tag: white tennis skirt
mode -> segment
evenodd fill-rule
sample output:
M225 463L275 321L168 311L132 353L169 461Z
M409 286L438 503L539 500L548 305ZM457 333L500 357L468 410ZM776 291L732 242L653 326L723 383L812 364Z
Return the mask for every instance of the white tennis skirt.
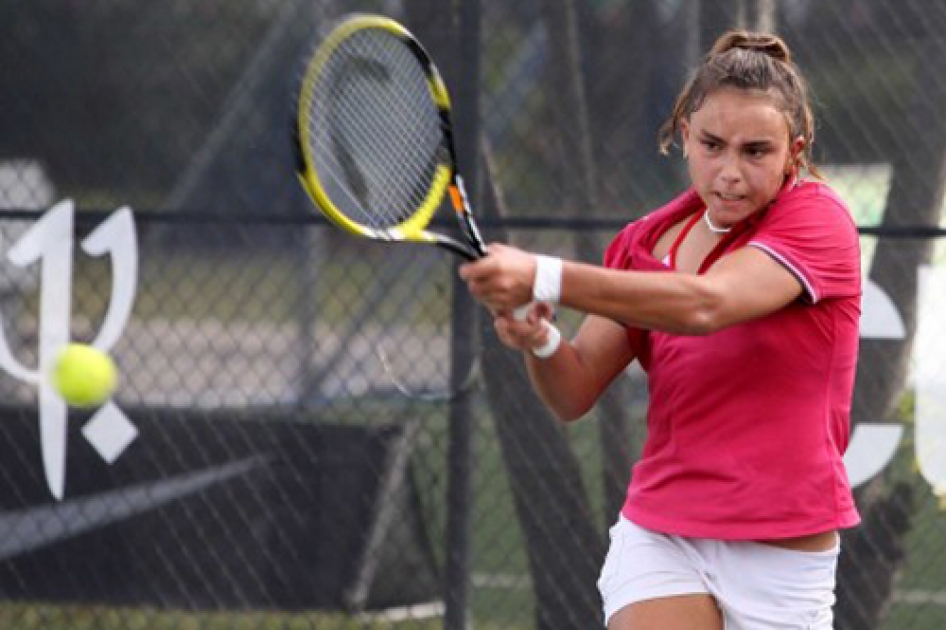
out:
M603 600L606 623L620 609L634 603L656 598L693 594L707 594L715 599L723 615L726 630L787 629L831 630L832 626L837 566L840 544L833 549L819 552L797 551L758 542L686 538L649 531L630 522L622 516L610 530L611 544L597 584Z

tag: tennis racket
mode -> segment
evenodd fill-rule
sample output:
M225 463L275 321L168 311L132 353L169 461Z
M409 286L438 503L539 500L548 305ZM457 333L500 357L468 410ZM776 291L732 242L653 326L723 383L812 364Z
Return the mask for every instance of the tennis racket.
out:
M345 18L322 41L307 60L297 100L293 134L299 180L317 207L336 225L356 236L384 241L434 244L468 260L480 259L488 253L472 214L457 163L449 96L444 82L427 52L409 31L393 19L371 15L356 15ZM427 230L447 193L460 226L463 240Z

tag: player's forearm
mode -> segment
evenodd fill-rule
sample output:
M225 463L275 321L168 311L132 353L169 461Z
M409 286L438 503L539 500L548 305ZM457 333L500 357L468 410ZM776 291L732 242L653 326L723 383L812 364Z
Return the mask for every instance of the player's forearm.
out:
M711 332L719 326L721 301L719 294L704 276L676 273L624 271L603 268L576 262L566 262L563 269L561 304L584 312L593 313L625 324L672 333L697 335Z
M560 347L551 357L540 359L526 352L527 370L535 392L547 407L560 419L564 421L576 420L589 411L600 393L594 384L596 380L589 367L583 364L579 354L571 343L563 342Z

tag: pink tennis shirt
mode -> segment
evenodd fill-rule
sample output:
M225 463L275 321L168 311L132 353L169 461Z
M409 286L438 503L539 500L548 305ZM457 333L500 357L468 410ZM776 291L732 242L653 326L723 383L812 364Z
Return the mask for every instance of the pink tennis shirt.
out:
M648 435L641 459L634 467L622 515L644 528L680 536L722 539L757 539L794 537L857 525L859 518L842 458L849 441L849 417L857 358L861 287L859 241L856 227L844 203L824 184L803 181L785 188L769 207L737 225L724 237L713 257L747 246L760 248L792 273L804 288L802 297L776 313L704 336L686 336L628 328L628 335L649 380ZM657 240L668 228L703 208L699 196L692 190L626 228L610 243L604 262L610 268L671 272L652 252Z

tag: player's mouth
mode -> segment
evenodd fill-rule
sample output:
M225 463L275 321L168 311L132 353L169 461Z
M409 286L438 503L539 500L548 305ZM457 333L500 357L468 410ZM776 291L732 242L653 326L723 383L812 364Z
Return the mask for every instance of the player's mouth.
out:
M747 197L746 195L742 195L729 193L716 192L715 196L717 200L717 204L722 208L726 208L728 207L733 208L741 206L746 201Z

